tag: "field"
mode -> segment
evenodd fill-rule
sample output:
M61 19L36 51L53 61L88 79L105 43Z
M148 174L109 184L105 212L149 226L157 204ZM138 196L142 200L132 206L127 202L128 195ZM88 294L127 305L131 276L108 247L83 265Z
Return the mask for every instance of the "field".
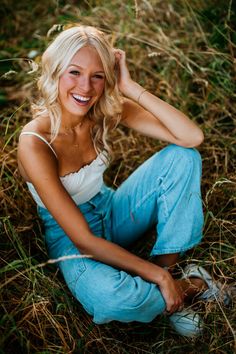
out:
M99 326L94 323L72 296L54 265L49 264L43 238L43 230L37 215L36 208L17 169L16 158L18 136L23 125L31 119L30 102L35 95L36 67L47 44L62 26L74 22L97 26L107 33L109 39L113 45L126 51L130 70L133 78L149 90L189 115L204 131L205 141L199 148L203 161L202 194L205 215L204 234L203 242L183 258L183 264L190 259L205 266L214 277L224 283L235 285L236 271L236 174L236 128L235 124L236 104L235 66L236 40L236 10L234 0L178 0L129 0L125 1L111 0L64 1L60 0L25 1L1 0L0 15L1 20L0 55L1 78L0 95L1 112L0 127L0 184L1 283L0 300L1 313L0 326L0 353L5 354L54 354L71 353L98 354L145 354L192 353L233 354L236 348L236 315L235 296L231 306L227 308L216 302L208 304L199 303L193 306L204 318L205 328L203 335L192 341L177 335L163 315L148 324L133 323L125 324L115 322ZM105 177L107 183L115 188L141 163L154 152L162 148L164 144L139 135L120 127L111 137L115 153L115 160L107 171ZM146 258L152 238L152 231L149 242L138 244L133 251Z

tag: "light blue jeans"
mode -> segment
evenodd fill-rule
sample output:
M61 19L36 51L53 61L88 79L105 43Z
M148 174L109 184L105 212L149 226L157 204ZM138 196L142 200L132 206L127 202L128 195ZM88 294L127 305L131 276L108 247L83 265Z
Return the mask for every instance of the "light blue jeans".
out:
M201 171L201 159L197 150L184 148L174 145L169 145L146 161L115 191L104 185L101 191L89 201L78 206L86 219L92 232L98 237L103 237L125 248L138 239L153 226L156 226L157 236L151 255L156 255L174 253L182 253L196 245L200 242L202 235L203 217L200 187ZM74 296L83 306L88 313L93 316L93 321L98 324L105 323L115 320L126 322L134 321L149 322L165 310L165 302L157 285L146 281L140 277L131 275L122 270L117 269L90 258L82 259L78 258L59 262L58 264L68 286ZM78 250L46 209L39 207L39 214L44 223L46 243L50 258L57 258L62 256L80 254Z

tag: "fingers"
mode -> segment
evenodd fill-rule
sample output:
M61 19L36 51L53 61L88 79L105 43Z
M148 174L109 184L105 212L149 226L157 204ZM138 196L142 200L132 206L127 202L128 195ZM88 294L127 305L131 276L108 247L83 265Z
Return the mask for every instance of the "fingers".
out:
M118 70L122 70L125 66L126 61L125 52L122 50L113 48L113 52L115 56L115 60L116 66L120 69Z
M129 87L129 83L132 82L132 81L126 61L126 52L120 49L115 49L114 47L113 51L115 58L115 69L117 73L118 81L118 86L121 93L126 96L127 92L127 87Z
M113 48L113 53L116 55L125 55L125 51L121 50L122 49Z
M117 61L119 61L123 59L124 61L125 59L126 55L125 51L124 51L120 49L113 48L113 52Z
M177 306L176 305L172 306L167 306L166 311L167 314L171 314L177 311L181 311L183 308L183 304Z
M181 303L179 304L171 305L167 304L167 306L165 312L167 315L170 315L174 313L174 312L181 311L183 309L184 305L185 304Z
M177 311L179 311L183 308L184 300L184 293L178 282L172 278L172 277L167 271L164 278L159 286L161 292L164 299L166 303L166 309L165 313L167 314L171 314Z
M182 293L178 291L180 289L175 289L177 290L175 296L176 297L173 297L166 302L166 312L169 314L171 314L177 311L181 311L183 309L184 303L184 298Z
M179 312L183 310L184 308L183 304L182 306L181 306L178 308L174 309L170 311L166 310L164 312L165 315L169 316L176 312Z
M172 289L172 295L168 300L166 303L166 312L169 314L171 314L177 311L181 311L184 305L184 298L183 294L177 286L175 289ZM175 290L175 294L174 292L173 290Z

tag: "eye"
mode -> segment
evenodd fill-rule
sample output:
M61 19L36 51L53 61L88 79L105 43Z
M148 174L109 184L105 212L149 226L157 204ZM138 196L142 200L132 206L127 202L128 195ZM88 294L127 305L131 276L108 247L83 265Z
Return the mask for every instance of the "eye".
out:
M99 74L95 74L93 77L97 79L104 79L104 76Z
M80 74L81 73L77 70L71 70L70 73L71 74L76 76Z

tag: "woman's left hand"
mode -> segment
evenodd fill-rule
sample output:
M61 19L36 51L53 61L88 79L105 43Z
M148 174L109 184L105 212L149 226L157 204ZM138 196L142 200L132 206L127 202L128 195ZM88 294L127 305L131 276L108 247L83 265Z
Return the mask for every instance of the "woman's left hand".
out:
M127 66L126 59L126 54L123 50L119 49L114 49L114 52L116 60L116 64L118 68L118 83L119 89L123 95L128 96L129 94L129 87L134 83L131 77Z

